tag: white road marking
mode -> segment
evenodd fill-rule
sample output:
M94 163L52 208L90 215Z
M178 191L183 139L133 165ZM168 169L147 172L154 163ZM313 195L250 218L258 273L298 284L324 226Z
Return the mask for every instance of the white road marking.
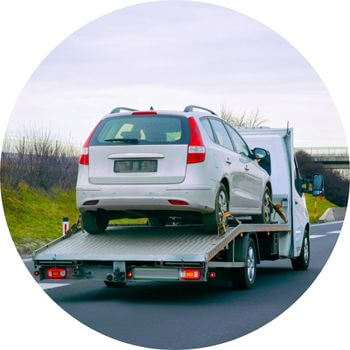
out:
M334 230L334 231L327 232L327 234L338 234L342 231L338 230Z
M23 261L28 262L28 261L32 261L32 258L26 258L24 259L23 260Z
M323 237L327 236L324 234L320 234L322 235L310 235L310 239L321 238L319 237Z
M39 283L39 285L40 285L42 289L47 290L45 289L50 289L54 288L61 287L69 285L69 283Z
M313 224L310 226L316 226L329 225L341 223L343 223L343 220L339 221L327 222L325 223Z

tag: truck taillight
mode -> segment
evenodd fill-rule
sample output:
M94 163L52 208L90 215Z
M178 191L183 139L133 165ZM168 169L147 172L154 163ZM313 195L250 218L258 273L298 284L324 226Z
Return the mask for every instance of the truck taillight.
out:
M47 278L50 279L64 279L67 275L67 270L64 268L48 268L46 272Z
M201 271L198 269L181 269L180 272L180 278L183 280L200 280L201 275Z
M188 119L190 131L190 141L188 146L187 163L188 164L190 164L202 162L205 160L206 152L205 148L199 128L196 121L194 117L189 117Z
M95 127L89 135L82 147L79 163L82 165L89 165L89 147L90 141L92 137L94 132L98 126L101 122L101 120Z

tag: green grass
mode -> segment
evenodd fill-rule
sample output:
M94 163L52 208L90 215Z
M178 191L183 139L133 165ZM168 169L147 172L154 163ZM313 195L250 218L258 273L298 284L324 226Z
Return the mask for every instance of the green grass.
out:
M62 232L62 217L69 217L70 225L77 220L79 213L76 208L75 193L75 189L65 191L59 190L55 190L50 194L43 191L31 188L26 183L21 183L18 189L14 189L4 186L1 187L1 192L6 219L12 238L20 254L29 254L34 250L60 236ZM112 223L126 224L139 223L146 223L146 219L124 219L122 220L113 220Z
M17 190L7 187L2 186L1 192L6 219L13 240L17 248L20 253L29 253L46 243L60 236L62 228L62 218L66 216L69 217L71 223L77 220L78 216L78 212L75 206L75 190L63 191L55 190L51 194L38 190L30 188L27 184L22 183Z
M317 200L316 205L317 203L317 207L316 216L314 212L315 201L315 197L314 197L310 194L305 194L306 199L306 203L310 219L310 222L314 223L318 221L321 215L329 208L334 208L338 206L326 199L326 198L322 200Z

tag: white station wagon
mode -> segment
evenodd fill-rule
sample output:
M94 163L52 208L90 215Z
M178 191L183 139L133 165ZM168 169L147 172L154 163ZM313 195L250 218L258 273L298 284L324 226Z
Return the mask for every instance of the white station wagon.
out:
M217 233L222 213L229 210L236 216L251 216L253 221L263 223L270 222L272 209L269 200L272 190L269 178L270 164L269 153L261 148L250 149L236 130L208 109L196 106L187 106L183 112L173 111L142 111L121 107L116 108L102 119L90 135L83 146L80 160L77 187L77 206L82 215L83 228L91 234L105 231L109 220L119 218L148 218L150 226L165 226L171 218L179 218L184 223L203 223L206 232Z

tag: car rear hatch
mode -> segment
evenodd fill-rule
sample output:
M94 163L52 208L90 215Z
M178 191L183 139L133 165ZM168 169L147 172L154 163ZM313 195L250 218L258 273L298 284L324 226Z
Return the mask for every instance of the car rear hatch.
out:
M165 184L180 183L184 180L186 172L187 154L189 139L189 128L187 118L182 116L163 114L158 114L154 112L133 112L135 113L109 117L103 120L96 129L90 141L89 150L89 182L96 184Z

